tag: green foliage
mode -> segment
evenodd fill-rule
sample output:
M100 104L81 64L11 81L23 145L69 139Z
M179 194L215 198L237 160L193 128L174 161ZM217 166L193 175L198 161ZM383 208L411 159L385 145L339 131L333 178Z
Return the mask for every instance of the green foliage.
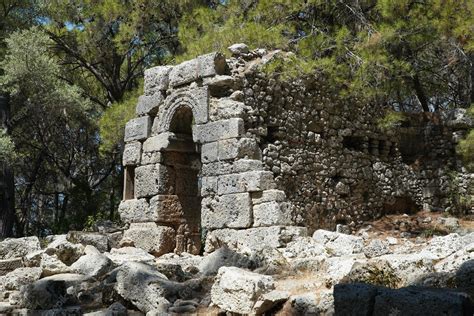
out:
M138 98L142 93L143 89L141 84L140 87L132 91L125 94L123 101L114 103L111 107L106 110L100 119L99 124L101 139L100 151L103 154L117 150L123 142L125 125L127 122L135 116L135 109Z
M394 128L398 126L403 122L406 121L406 116L404 113L391 110L389 110L385 115L385 116L378 120L378 127L381 129L385 130L389 130Z
M471 129L467 134L467 136L459 142L456 149L457 153L461 156L465 164L467 169L474 172L474 129ZM474 120L474 105L471 105L467 112L470 117Z
M5 162L10 164L15 160L16 156L14 145L14 144L10 136L6 134L6 131L0 128L0 163Z
M473 27L474 23L474 5L472 1L445 0L433 0L418 2L409 0L397 1L380 0L346 1L298 0L292 1L282 0L230 1L219 1L212 6L200 6L190 13L183 16L178 33L184 52L176 61L180 61L214 50L225 51L225 47L236 42L244 42L253 48L282 48L296 53L295 57L274 59L275 65L268 65L266 71L274 71L288 79L300 76L323 72L329 80L328 84L338 85L341 94L350 95L388 105L398 110L435 110L447 106L464 106L470 103L470 54L474 53Z

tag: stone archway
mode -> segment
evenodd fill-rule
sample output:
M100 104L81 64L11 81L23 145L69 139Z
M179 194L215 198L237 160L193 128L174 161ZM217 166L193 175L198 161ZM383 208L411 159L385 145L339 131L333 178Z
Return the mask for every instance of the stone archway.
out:
M201 203L199 181L201 167L199 146L193 142L192 135L193 113L190 107L186 105L182 105L175 108L169 126L167 146L163 147L161 152L162 158L162 163L168 170L168 178L165 185L169 186L162 189L174 194L164 195L160 196L161 201L164 205L156 211L163 213L162 218L167 220L160 224L172 226L176 233L176 240L175 253L185 252L197 254L200 252L201 246L200 228L201 224Z

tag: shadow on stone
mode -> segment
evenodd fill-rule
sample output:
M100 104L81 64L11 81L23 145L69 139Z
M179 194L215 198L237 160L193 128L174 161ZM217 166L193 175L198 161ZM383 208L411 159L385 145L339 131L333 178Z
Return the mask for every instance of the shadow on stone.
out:
M455 274L444 273L433 273L417 281L417 285L398 289L394 289L362 283L344 284L339 284L334 287L334 299L335 315L434 315L474 315L474 305L472 299L474 284L474 260L469 260L462 264ZM419 285L431 285L429 287ZM444 286L437 289L436 286Z

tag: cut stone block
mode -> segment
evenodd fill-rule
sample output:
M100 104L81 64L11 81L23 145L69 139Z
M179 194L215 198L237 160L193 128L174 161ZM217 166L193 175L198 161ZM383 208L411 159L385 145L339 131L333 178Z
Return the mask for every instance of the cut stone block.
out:
M170 224L175 224L187 222L188 223L198 223L200 220L200 214L201 202L199 197L187 197L175 195L157 195L150 200L150 210L154 215L154 221Z
M198 79L199 75L199 63L198 59L191 59L193 60L186 61L174 67L173 68L169 75L169 78L171 87L175 87L190 83Z
M136 108L136 112L137 116L142 116L147 115L154 116L157 114L158 110L164 99L162 94L159 92L153 95L143 95L138 98L138 102Z
M167 91L169 84L169 74L173 67L171 66L158 66L145 70L144 75L144 90L146 95L152 95L162 91Z
M267 190L275 188L275 183L273 177L273 173L269 171L251 171L237 174L223 175L218 177L218 194L220 195L243 192L250 192Z
M246 159L239 159L232 162L230 161L218 161L206 163L202 164L202 175L207 176L213 176L224 175L234 173L241 173L249 171L264 171L262 161L258 160Z
M150 116L145 116L130 120L126 125L125 130L125 139L124 137L125 142L129 142L137 140L143 140L149 137L151 129L151 124L152 124Z
M216 142L209 142L211 143L206 143L202 145L201 150L201 158L204 164L205 163L209 163L218 161L218 143Z
M141 160L141 164L144 165L161 163L163 162L162 153L160 152L143 152L142 155Z
M140 164L141 158L141 150L142 146L140 142L133 142L125 144L122 161L124 166L132 166Z
M205 197L206 196L217 194L218 188L217 181L217 177L215 176L208 177L206 176L201 178L201 196Z
M155 221L155 217L152 211L151 213L150 211L148 203L145 199L133 199L129 200L121 201L118 210L121 220L126 223L146 222Z
M259 251L266 247L277 248L283 247L288 243L297 237L307 235L307 228L303 227L287 226L274 226L268 227L251 228L242 230L228 229L219 229L208 233L205 246L205 251L209 253L216 250L226 244L229 248L238 252L244 252L250 250Z
M199 77L203 78L206 77L225 74L227 66L225 56L216 52L208 54L198 57L199 65Z
M254 227L270 226L279 225L291 225L290 215L289 213L290 209L287 203L279 203L274 201L272 202L267 202L256 205L253 207L254 221Z
M165 132L149 138L144 142L143 147L143 151L146 152L171 151L189 153L195 152L195 146L191 138L187 139L176 135L170 132Z
M211 290L211 299L213 304L218 306L224 310L232 313L248 315L254 315L254 307L258 299L275 288L272 276L267 276L251 272L235 267L221 267L216 277Z
M231 118L233 119L222 120L200 125L193 125L193 140L200 143L206 143L216 141L222 139L234 138L243 136L244 132L244 121L239 118Z
M124 232L124 239L132 241L135 247L143 249L148 252L154 254L156 257L173 251L175 247L175 231L173 228L165 226L159 226L154 223L131 223L129 229Z
M261 152L255 139L249 138L242 138L238 139L230 139L222 140L218 141L218 160L225 160L241 158L256 159L261 159Z
M218 197L214 200L209 198L202 201L202 226L209 229L224 228L249 228L252 224L252 207L249 193L240 193L236 194L231 194Z
M174 170L170 167L160 164L153 165L147 165L135 168L135 198L149 197L159 194L174 194L175 184L175 179Z
M274 189L276 190L269 190L258 192L256 192L252 193L252 201L254 205L260 204L263 203L275 201L276 202L282 202L286 200L286 195L284 191Z

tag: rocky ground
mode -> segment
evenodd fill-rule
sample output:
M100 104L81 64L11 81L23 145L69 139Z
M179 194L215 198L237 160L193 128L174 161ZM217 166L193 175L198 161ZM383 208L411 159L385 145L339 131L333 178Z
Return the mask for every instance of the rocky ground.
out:
M49 236L43 240L33 237L3 240L0 244L0 314L34 315L44 313L51 315L166 315L190 314L205 315L232 314L324 315L472 315L474 292L474 234L471 221L456 219L433 213L421 213L413 215L393 215L369 224L359 231L351 232L344 226L338 226L338 232L318 230L310 237L299 237L282 248L261 247L257 250L234 245L225 246L205 256L168 254L157 257L131 245L120 247L120 230L98 229L102 232L71 232L67 235Z

